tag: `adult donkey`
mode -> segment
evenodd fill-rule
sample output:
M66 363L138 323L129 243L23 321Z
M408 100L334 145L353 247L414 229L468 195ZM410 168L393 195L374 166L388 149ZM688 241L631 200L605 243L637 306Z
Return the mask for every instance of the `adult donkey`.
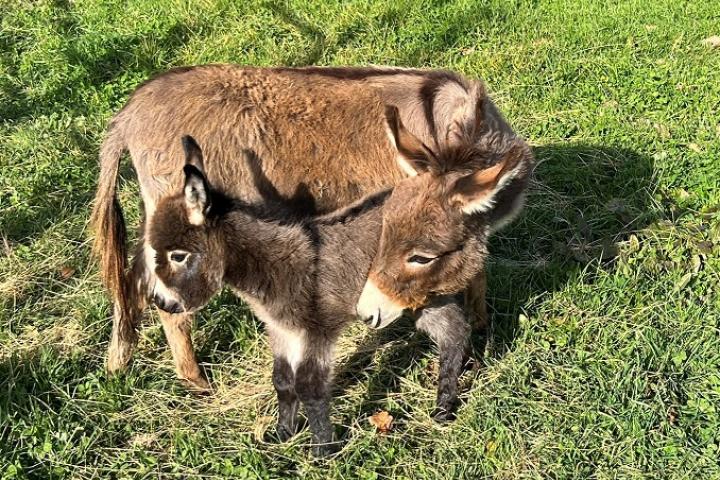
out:
M445 171L422 169L422 159L448 151L459 152L469 168L487 168L487 164L473 167L473 151L505 151L518 139L489 98L481 82L443 71L384 68L249 68L224 64L172 69L141 85L111 122L100 152L101 173L92 220L96 234L94 248L100 259L102 279L114 297L114 318L107 365L110 372L126 367L137 339L136 325L154 285L153 275L145 266L154 262L144 232L128 275L124 220L115 192L120 159L125 150L130 153L139 182L146 218L151 218L160 199L178 190L182 184L182 153L178 139L187 133L205 145L205 169L209 182L231 197L296 211L299 215L327 212L377 190L406 181L421 195L433 195L441 213L457 215L460 207L466 217L483 215L477 235L485 236L511 219L520 207L533 159L528 148L517 168L500 179L491 196L471 204L450 205L451 198L443 194L457 181L457 164ZM393 230L396 223L421 218L401 243L381 246L373 268L359 308L360 314L380 317L388 307L420 307L423 299L403 297L401 291L389 291L392 281L412 284L414 270L447 254L427 243L447 244L451 239L457 249L471 232L464 232L456 238L425 239L422 221L434 221L428 212L419 210L426 202L409 202L384 221L384 230ZM191 315L159 313L174 359L178 376L200 390L210 388L196 361L190 335ZM485 324L485 279L483 273L474 279L466 295L469 312L478 324ZM399 112L398 119L388 119L387 112ZM386 252L397 253L391 261ZM389 104L397 106L397 110L385 108Z

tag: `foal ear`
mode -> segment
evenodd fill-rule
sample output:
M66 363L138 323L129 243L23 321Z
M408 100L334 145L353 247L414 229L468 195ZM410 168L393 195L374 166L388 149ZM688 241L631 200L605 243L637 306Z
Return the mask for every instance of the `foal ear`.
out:
M523 167L523 162L530 154L527 146L519 141L514 143L498 162L491 166L460 178L455 183L452 188L452 198L457 202L464 213L469 214L488 211L494 207L497 193L520 172Z
M189 135L184 135L182 138L183 149L185 154L186 164L195 166L200 172L204 172L204 163L202 150L194 138Z
M433 164L437 163L437 159L431 150L420 140L405 128L400 118L399 112L397 107L393 105L386 105L385 114L390 141L397 150L397 162L401 169L410 176L415 176L421 173L428 171Z
M184 192L186 209L190 223L198 226L204 224L206 216L211 206L210 188L202 169L203 165L202 151L192 137L188 136L184 136L182 140L186 156L186 164L183 170L185 175Z

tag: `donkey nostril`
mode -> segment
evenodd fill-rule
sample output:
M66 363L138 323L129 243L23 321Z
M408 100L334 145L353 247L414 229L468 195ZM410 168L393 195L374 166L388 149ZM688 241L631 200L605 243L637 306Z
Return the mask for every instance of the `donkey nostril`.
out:
M153 303L157 306L162 309L164 305L164 303L163 298L156 294L153 297Z

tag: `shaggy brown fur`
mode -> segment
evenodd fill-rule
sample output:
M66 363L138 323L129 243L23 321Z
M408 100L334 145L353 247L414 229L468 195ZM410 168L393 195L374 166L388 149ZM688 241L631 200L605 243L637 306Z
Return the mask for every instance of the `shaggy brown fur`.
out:
M162 200L148 225L148 246L153 252L149 267L156 276L152 297L160 309L173 314L192 313L203 307L226 283L247 302L266 326L275 357L274 377L280 408L278 432L282 439L294 435L298 400L304 404L318 453L329 453L333 437L329 414L329 382L334 346L343 329L358 316L356 309L382 241L393 241L393 232L381 235L384 223L392 216L395 203L407 201L406 192L384 190L363 199L350 207L329 215L296 223L291 218L269 219L263 209L228 199L212 189L203 172L202 151L190 137L184 139L187 158L184 190ZM437 342L441 353L437 419L448 419L457 397L457 382L469 332L461 311L452 297L465 289L483 267L486 237L462 228L447 237L447 253L429 265L415 265L413 278L399 290L409 296L425 295L432 289L447 296L435 298L429 309L420 314L416 325ZM489 194L499 180L494 178L517 167L524 146L518 144L496 163L503 168L490 166L480 170L494 180L481 185L474 195ZM442 237L453 222L450 216L439 214L434 223L425 225L429 239ZM453 195L460 182L456 181L445 189L447 195ZM423 297L422 307L431 302Z
M408 174L396 166L396 148L389 139L385 119L385 103L398 105L400 118L427 149L437 152L447 147L476 147L486 151L505 152L516 137L478 83L449 72L399 69L351 68L264 69L222 65L176 68L140 85L123 109L112 119L100 156L101 171L92 222L96 233L94 248L101 260L102 275L115 300L114 324L107 365L111 371L123 368L130 359L142 299L154 280L144 267L145 248L141 245L130 276L125 278L124 222L115 197L115 181L122 152L129 151L139 182L147 219L151 219L160 199L176 191L182 183L182 153L176 139L187 132L206 145L206 172L210 183L230 196L299 213L325 212L357 199L366 194L401 182ZM517 210L529 167L498 191L493 209L485 214L491 225L499 224ZM208 385L194 363L185 361L193 352L182 351L182 363L176 355L178 375L201 389ZM163 319L165 329L176 333L167 340L172 344L189 345L188 328L170 328ZM411 218L412 213L399 206L398 215ZM529 166L533 160L528 150L522 162ZM469 292L477 298L485 292Z

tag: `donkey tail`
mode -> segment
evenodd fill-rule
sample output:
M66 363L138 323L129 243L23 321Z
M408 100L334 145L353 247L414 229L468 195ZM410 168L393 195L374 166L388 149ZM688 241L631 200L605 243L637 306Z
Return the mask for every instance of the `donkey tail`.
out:
M94 233L93 252L100 262L100 269L102 281L114 298L122 303L125 298L125 271L127 263L126 228L122 210L116 195L116 187L121 157L126 148L124 140L118 130L111 125L101 147L99 160L100 166L99 181L90 222Z

